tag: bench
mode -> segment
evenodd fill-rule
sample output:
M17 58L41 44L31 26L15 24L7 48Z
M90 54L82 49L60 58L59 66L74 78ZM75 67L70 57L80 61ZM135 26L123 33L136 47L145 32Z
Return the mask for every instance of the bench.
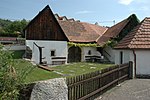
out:
M66 60L66 57L53 57L51 58L52 62L52 65L58 65L65 64Z
M92 55L94 56L85 56L85 60L88 62L100 62L103 58L103 56L98 56Z

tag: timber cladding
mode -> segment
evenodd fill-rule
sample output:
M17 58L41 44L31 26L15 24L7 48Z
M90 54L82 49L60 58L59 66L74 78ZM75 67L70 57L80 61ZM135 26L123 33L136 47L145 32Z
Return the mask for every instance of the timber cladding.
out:
M131 71L132 67L132 62L130 62L125 64L113 66L109 68L104 69L104 70L93 72L91 73L78 76L67 78L68 92L68 100L86 100L84 99L92 100L98 96L103 93L107 90L115 86L125 80L129 79L132 73Z
M27 26L24 30L24 31L26 35L25 35L27 40L55 40L66 41L68 40L66 36L59 25L51 10L49 6L47 6L40 12L39 13Z

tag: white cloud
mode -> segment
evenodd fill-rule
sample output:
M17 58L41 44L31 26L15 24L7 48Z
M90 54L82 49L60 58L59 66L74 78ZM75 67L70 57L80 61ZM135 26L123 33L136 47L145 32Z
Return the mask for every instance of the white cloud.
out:
M74 14L86 14L93 13L93 11L92 11L82 10L84 11L79 11Z
M134 0L119 0L119 3L124 5L128 5L132 3Z

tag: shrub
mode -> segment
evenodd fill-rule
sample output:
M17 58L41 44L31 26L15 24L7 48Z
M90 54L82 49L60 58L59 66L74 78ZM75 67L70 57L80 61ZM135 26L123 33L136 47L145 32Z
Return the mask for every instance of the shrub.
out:
M0 45L0 98L3 100L11 100L18 99L18 98L20 87L23 87L22 84L27 74L32 69L28 67L28 69L24 70L22 70L19 72L15 70L15 67L12 67L16 64L12 58L12 56L10 55L12 55L10 51L4 50L3 51L3 47L4 46Z

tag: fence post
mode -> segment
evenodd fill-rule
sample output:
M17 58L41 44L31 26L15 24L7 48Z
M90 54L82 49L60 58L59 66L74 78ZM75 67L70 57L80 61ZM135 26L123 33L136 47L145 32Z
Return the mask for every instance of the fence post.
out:
M134 78L133 75L133 62L131 61L129 61L129 79L133 79Z
M117 65L117 70L118 78L117 85L119 85L120 72L120 65Z

